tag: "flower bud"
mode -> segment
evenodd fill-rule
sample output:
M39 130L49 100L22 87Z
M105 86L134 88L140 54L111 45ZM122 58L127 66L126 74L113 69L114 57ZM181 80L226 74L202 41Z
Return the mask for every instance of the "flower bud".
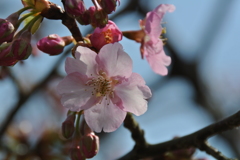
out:
M83 154L84 154L86 158L91 158L95 156L98 152L99 148L99 140L98 136L95 135L94 132L89 133L91 134L83 135L83 138L82 136L80 144Z
M73 114L69 114L67 118L62 124L62 132L63 136L67 139L71 138L73 134L75 129L74 127L75 117L75 113L71 113Z
M70 16L72 15L78 17L76 16L81 16L86 10L84 2L81 0L65 0L65 4L64 6L66 11Z
M42 51L43 52L47 53L51 55L57 55L61 53L66 45L70 44L73 40L73 36L61 37L56 34L52 34L48 36L43 38L42 39L38 41L37 45L38 49Z
M12 41L14 33L14 27L12 23L5 19L0 19L0 44L4 42L8 42Z
M105 26L108 22L108 15L101 9L97 9L95 8L97 7L93 6L88 9L90 16L90 18L91 22L90 22L93 27L99 27L101 28Z
M101 0L100 4L103 10L108 14L109 14L113 11L115 11L117 4L116 5L117 1L120 3L120 0Z
M115 23L109 20L107 25L103 28L101 28L97 27L94 31L92 35L89 37L91 41L92 46L99 50L106 44L117 42L121 40L122 40L122 33L119 29Z
M12 47L11 51L15 58L19 60L22 60L27 59L32 52L32 48L30 43L31 39L31 33L28 31L24 31L17 39L13 41L11 47Z

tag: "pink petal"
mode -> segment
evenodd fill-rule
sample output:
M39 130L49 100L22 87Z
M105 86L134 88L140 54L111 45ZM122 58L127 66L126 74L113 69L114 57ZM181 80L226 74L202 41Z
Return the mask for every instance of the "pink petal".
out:
M168 70L167 70L166 66L169 66L171 62L171 58L165 54L164 50L163 49L160 53L152 54L148 54L146 57L147 60L150 65L150 66L154 72L163 76L167 75L168 74Z
M122 123L126 116L126 112L125 112L120 109L110 101L110 102L104 98L100 105L99 103L92 107L84 111L85 120L91 129L96 132L101 132L102 130L105 132L111 132L116 130ZM109 106L108 104L109 102Z
M161 23L162 17L160 17L157 13L153 12L148 12L146 18L146 22L145 29L146 35L147 33L154 42L156 40L154 39L159 39L160 35L161 35L162 29Z
M87 68L85 74L89 77L93 75L94 76L98 75L97 74L96 70L97 66L97 63L95 59L96 59L97 53L96 53L90 49L86 47L79 46L78 48L77 46L77 49L75 53L76 59L79 60L87 65Z
M108 44L102 47L96 59L99 65L99 70L102 70L106 72L109 77L119 76L128 78L131 75L132 71L132 61L128 54L124 52L121 44L119 43L116 43L112 44Z
M80 61L77 59L72 58L68 57L67 58L65 62L65 70L67 74L73 73L74 72L78 72L82 74L85 74L87 69L87 65L81 61Z
M155 38L159 38L160 34L161 36L162 29L161 22L165 13L168 12L173 12L175 10L175 6L174 5L166 4L161 4L152 11L147 13L145 23L145 32L150 36L153 41L155 41Z
M138 116L146 112L147 108L147 101L144 99L150 98L152 94L151 93L150 89L146 86L144 81L141 76L135 73L133 73L129 79L126 81L114 87L116 96L120 99L122 103L120 107L123 108L124 111L133 113Z
M62 105L72 111L78 111L92 107L89 105L84 105L90 100L95 103L97 102L92 99L89 99L92 97L92 93L93 88L89 86L86 86L85 84L87 80L86 76L83 75L77 72L75 72L68 75L58 84L57 89L58 93L62 96L61 101Z
M173 12L175 10L175 6L170 4L162 4L160 5L154 9L155 13L156 11L157 13L162 15L162 16L167 12Z

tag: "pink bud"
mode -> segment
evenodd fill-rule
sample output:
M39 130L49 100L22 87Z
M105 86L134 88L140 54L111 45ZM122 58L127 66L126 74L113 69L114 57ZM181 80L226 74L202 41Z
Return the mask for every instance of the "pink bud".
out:
M30 43L31 39L31 33L29 31L25 31L19 36L20 37L12 42L12 47L11 51L15 58L19 60L22 60L27 59L32 52L32 48Z
M116 7L117 3L116 5L117 1L118 1L120 5L120 0L101 0L100 5L101 3L101 6L106 13L109 14L113 11L115 11Z
M82 136L80 144L83 154L84 154L86 158L91 158L95 156L98 152L99 148L99 140L98 136L95 135L93 131L92 133L85 135L83 135L83 138Z
M91 41L93 47L94 47L99 50L106 44L117 42L121 40L122 40L122 33L119 29L115 23L109 20L107 25L103 28L101 28L97 27L94 31L92 35L89 37Z
M8 42L12 41L14 33L14 27L12 23L7 20L3 19L0 19L0 44L4 42Z
M61 37L56 34L52 34L48 36L43 38L42 39L38 41L37 45L38 49L42 51L43 52L47 53L51 55L57 55L61 53L66 45L70 44L73 40L73 38L72 36L68 36L63 38Z
M63 136L67 139L71 138L75 130L74 126L75 118L75 114L69 114L67 118L62 124L62 132Z
M86 10L84 2L81 0L65 0L65 8L66 12L70 15L73 15L77 17L77 16L81 16Z
M93 27L99 27L101 28L105 26L108 22L108 15L101 9L96 9L96 7L94 6L92 6L88 9L89 13L91 22L90 22Z

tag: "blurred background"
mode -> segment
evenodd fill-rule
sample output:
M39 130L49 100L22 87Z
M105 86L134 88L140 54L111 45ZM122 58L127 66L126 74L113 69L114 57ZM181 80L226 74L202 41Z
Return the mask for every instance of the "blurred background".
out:
M177 9L172 13L166 13L163 26L167 28L165 51L172 59L168 76L163 77L153 73L146 60L142 60L140 54L140 44L125 38L120 42L133 60L133 71L141 74L152 91L153 96L149 101L149 109L145 114L136 118L145 133L146 140L153 144L169 140L177 136L182 136L189 134L238 111L240 107L240 75L238 70L240 66L240 30L240 22L239 18L240 12L240 1L236 0L203 0L199 1L185 0L153 0L149 1L141 0L134 0L130 1L122 0L115 13L110 15L110 19L113 19L122 31L133 30L139 30L139 19L143 19L148 11L152 10L161 3L174 4ZM55 88L59 81L66 75L64 69L65 54L57 56L50 56L37 50L36 45L37 40L53 33L63 36L71 35L68 29L62 25L60 20L51 21L44 19L41 27L34 36L32 43L35 53L27 60L12 67L5 68L0 67L0 156L0 160L10 159L28 160L57 160L68 159L68 148L71 141L64 140L61 135L61 125L66 117L67 110L61 106ZM100 151L94 160L112 160L122 156L131 150L134 144L129 131L122 126L118 130L112 133L100 133ZM210 143L228 157L240 158L240 131L236 129L210 138ZM4 18L23 7L20 0L0 0L0 17ZM200 151L196 151L195 157L213 160L215 159ZM79 26L84 36L93 29L89 26ZM71 56L69 50L72 46L65 48L67 56ZM92 6L91 0L85 1L87 7ZM51 1L62 6L60 0Z

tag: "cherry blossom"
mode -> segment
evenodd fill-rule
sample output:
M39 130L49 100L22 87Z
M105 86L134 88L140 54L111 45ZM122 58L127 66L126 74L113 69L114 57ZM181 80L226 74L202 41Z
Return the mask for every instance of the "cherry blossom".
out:
M160 40L160 36L162 32L162 26L160 25L163 17L166 12L172 12L175 10L175 6L168 4L161 4L152 11L147 13L146 18L145 20L140 20L140 25L143 29L145 33L145 35L141 42L141 54L146 57L147 60L154 72L161 75L167 75L168 71L166 67L167 66L169 66L171 62L171 58L165 54L164 50L163 49L163 43L161 39Z
M70 57L66 59L65 68L67 75L57 86L58 91L61 96L61 104L72 111L77 111L84 110L84 115L86 122L93 131L100 132L103 130L105 132L111 132L116 130L121 124L125 118L127 112L130 112L138 116L146 112L147 108L147 99L151 97L151 91L145 84L144 80L138 73L132 73L132 61L128 54L123 51L122 45L118 43L108 44L102 47L98 54L86 47L79 46L76 50L75 55L76 59Z

